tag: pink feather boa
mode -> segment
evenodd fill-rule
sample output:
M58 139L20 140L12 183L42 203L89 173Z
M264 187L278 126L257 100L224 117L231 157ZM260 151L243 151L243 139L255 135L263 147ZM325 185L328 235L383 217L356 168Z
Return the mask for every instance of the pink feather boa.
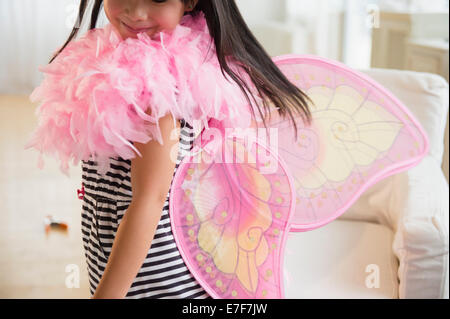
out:
M103 174L108 168L108 158L119 156L125 159L135 158L135 153L141 155L131 142L146 143L154 138L162 145L161 133L158 124L159 119L170 113L176 119L183 119L192 125L197 121L208 127L207 121L212 118L223 122L225 127L249 127L251 120L251 109L236 83L222 74L216 54L214 43L209 32L203 12L195 17L185 15L178 26L170 32L161 32L157 40L144 33L139 34L137 39L123 39L110 23L105 27L91 30L79 39L70 43L51 64L39 68L45 75L43 82L30 95L31 102L42 102L36 110L40 122L26 145L25 149L33 147L40 152L38 167L44 168L43 153L59 157L61 171L68 176L69 161L73 158L73 164L77 166L80 160L94 159L99 165L99 173ZM239 73L237 65L229 64L232 69Z

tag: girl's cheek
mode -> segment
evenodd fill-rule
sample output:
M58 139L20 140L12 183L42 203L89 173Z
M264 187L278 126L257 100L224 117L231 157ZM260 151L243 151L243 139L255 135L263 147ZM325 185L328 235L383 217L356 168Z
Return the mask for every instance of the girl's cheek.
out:
M168 12L168 13L161 15L159 24L163 29L168 30L173 30L178 24L180 19L176 12Z
M112 23L118 20L118 18L123 10L123 8L117 0L106 0L104 4L104 9L106 14L108 18Z

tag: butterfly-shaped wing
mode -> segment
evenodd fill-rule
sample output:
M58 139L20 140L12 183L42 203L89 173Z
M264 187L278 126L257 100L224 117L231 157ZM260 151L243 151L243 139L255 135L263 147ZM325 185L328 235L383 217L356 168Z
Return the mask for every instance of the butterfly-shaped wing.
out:
M192 273L209 294L215 298L284 298L282 261L285 240L289 231L289 225L294 209L292 184L283 164L264 147L258 143L236 138L222 137L220 130L216 130L213 142L206 143L197 155L186 156L178 169L173 181L170 200L171 221L175 239L185 262ZM214 151L207 152L207 147L215 143L218 148ZM212 133L216 129L211 126L207 133Z
M428 138L418 122L403 104L383 87L368 77L339 63L312 56L291 55L274 58L274 61L287 78L305 92L312 101L309 105L312 115L312 123L308 126L304 124L301 118L296 118L297 130L297 138L290 118L281 118L274 108L269 126L278 129L278 140L277 151L286 163L293 176L296 193L296 207L291 231L303 231L315 229L335 219L349 208L365 190L384 178L417 165L428 151Z

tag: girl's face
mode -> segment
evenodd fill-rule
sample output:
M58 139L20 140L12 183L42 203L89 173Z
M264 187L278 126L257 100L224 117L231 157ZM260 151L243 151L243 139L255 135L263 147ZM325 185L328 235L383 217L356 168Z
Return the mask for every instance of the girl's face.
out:
M185 12L194 10L193 9L199 0L194 0L185 5L182 0L104 0L104 7L105 13L110 22L120 34L123 39L130 38L137 38L137 33L144 32L151 37L162 31L171 31L178 25Z

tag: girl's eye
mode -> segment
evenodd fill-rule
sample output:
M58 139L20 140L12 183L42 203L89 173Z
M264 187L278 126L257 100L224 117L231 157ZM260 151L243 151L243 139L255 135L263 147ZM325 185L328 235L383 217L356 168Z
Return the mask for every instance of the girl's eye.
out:
M158 3L163 3L167 1L168 0L153 0L153 2Z

